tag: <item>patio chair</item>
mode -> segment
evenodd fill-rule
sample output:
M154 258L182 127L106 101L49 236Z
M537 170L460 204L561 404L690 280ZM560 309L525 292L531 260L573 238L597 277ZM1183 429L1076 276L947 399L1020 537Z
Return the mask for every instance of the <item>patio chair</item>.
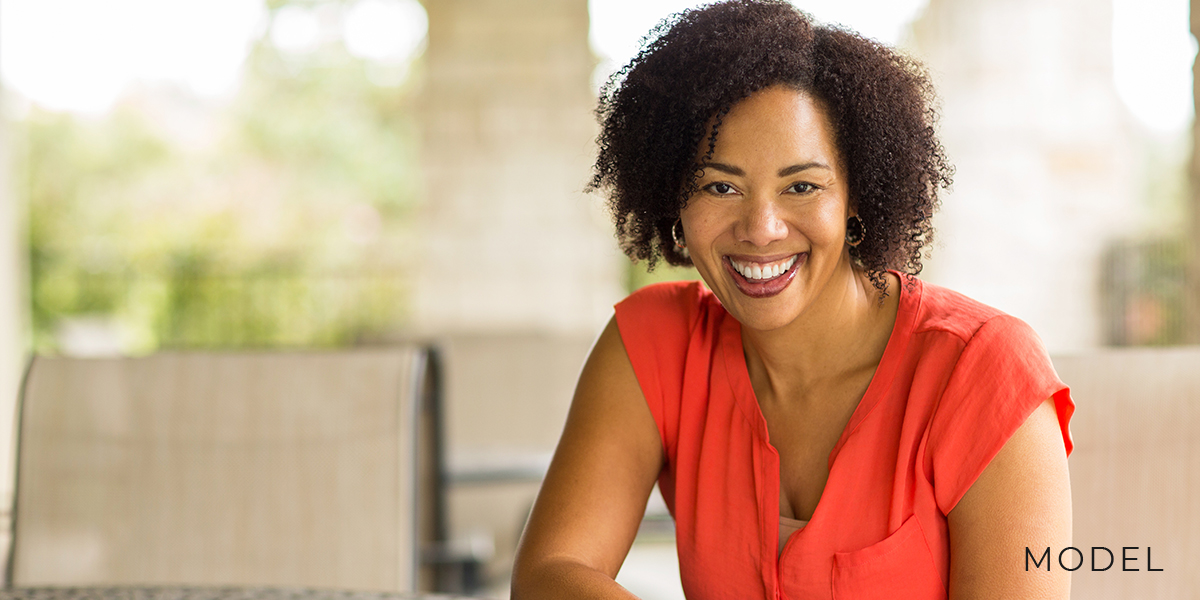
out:
M435 399L437 392L430 351L419 346L388 349L316 353L168 353L139 358L86 359L38 357L29 366L20 401L12 550L6 574L8 585L221 585L288 586L410 591L431 576L418 568L421 546L442 538L440 454Z

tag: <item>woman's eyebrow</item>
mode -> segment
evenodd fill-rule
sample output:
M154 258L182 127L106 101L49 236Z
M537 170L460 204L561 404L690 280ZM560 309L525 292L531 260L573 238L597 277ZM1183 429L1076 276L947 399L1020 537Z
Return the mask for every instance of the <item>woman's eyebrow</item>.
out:
M816 168L828 170L833 170L827 164L815 161L789 166L782 169L778 172L778 177L784 177L810 169Z
M712 169L736 176L745 176L745 171L735 166L729 165L722 163L712 161L703 163L702 167L703 169L712 168Z
M814 161L789 166L780 170L777 175L780 177L786 177L807 170L816 168L833 171L831 167L825 163ZM738 167L723 163L710 161L703 164L702 168L706 169L709 168L734 176L745 176L745 171Z

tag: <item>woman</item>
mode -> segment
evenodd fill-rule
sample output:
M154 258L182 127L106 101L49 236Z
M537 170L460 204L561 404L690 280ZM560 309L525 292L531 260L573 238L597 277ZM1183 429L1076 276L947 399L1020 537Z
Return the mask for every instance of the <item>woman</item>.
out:
M613 580L633 540L655 480L675 519L681 578L688 598L1068 598L1070 573L1025 559L1070 546L1071 511L1066 457L1071 448L1067 426L1074 407L1035 333L1015 318L917 279L939 189L949 184L950 170L933 130L929 82L915 63L851 32L817 25L784 1L734 0L687 12L668 22L602 93L600 150L593 187L607 191L620 238L631 258L694 265L707 285L675 283L646 287L620 303L584 367L560 444L522 539L513 576L513 598L629 598Z

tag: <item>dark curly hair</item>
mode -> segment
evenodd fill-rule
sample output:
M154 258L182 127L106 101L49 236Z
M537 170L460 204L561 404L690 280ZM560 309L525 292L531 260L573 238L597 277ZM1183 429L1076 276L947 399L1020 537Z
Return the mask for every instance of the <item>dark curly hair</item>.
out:
M952 171L934 131L936 116L932 86L921 65L884 45L841 28L815 24L812 18L782 0L728 0L668 17L644 37L641 51L628 65L614 73L602 89L596 114L602 124L594 176L587 189L606 191L621 247L634 260L647 260L651 269L660 258L673 265L691 265L691 260L676 250L670 230L687 200L697 191L696 181L714 149L721 119L737 102L766 87L781 84L813 95L827 111L847 171L849 194L868 233L860 244L850 248L851 256L882 292L885 286L883 272L890 269L916 274L922 269L922 249L932 238L931 218L938 205L938 189L950 186ZM695 156L707 132L707 155Z

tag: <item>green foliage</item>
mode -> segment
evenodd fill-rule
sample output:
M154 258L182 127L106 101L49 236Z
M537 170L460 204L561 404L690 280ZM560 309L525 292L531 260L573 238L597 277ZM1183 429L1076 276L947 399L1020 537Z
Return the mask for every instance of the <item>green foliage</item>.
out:
M699 273L692 267L677 267L661 262L652 271L647 269L645 262L631 263L626 266L625 288L630 293L647 285L669 281L692 280L701 280Z
M1187 244L1180 238L1112 243L1106 251L1103 259L1102 282L1102 306L1106 319L1106 342L1111 345L1126 346L1167 346L1185 344L1185 270Z
M28 202L30 267L35 351L59 351L59 326L76 318L98 318L117 325L125 351L142 352L168 347L338 346L377 339L405 322L410 212L417 193L416 146L407 88L375 84L380 67L352 57L337 43L300 56L282 55L263 38L250 53L239 94L230 104L208 106L179 90L152 88L137 89L107 116L88 118L34 109L13 126L16 192ZM194 133L179 134L180 121ZM272 1L272 11L289 3Z
M1165 346L1185 343L1186 270L1187 244L1185 240L1189 194L1187 163L1191 155L1191 131L1187 130L1176 136L1143 139L1137 153L1143 158L1138 178L1142 186L1140 197L1149 219L1144 231L1134 231L1126 238L1108 243L1102 262L1101 305L1104 317L1106 344L1123 346Z

